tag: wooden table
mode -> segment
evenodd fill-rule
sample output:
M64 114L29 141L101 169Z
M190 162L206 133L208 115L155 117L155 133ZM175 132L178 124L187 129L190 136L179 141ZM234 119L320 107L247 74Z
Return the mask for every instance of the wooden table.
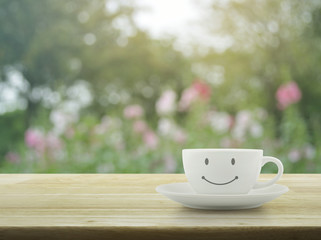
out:
M289 239L321 239L321 174L285 174L279 182L289 187L291 191L257 209L230 211L212 211L189 209L155 192L155 187L161 184L187 181L183 174L1 174L0 179L0 239L131 239L239 239L276 239L280 238ZM262 175L261 179L272 178L268 175Z

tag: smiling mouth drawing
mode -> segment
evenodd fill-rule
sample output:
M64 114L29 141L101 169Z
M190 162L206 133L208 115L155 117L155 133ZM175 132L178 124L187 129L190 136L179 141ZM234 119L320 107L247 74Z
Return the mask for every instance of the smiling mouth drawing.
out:
M239 178L237 177L239 176L234 176L236 177L232 180L228 182L224 183L215 183L210 181L205 178L205 176L202 176L202 180L203 179L208 182L215 185L225 185L231 183Z

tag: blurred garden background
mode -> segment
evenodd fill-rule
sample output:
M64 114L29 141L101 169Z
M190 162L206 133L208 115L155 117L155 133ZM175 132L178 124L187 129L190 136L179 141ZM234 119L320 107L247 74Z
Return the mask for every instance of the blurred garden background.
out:
M0 0L0 172L69 173L134 173L183 172L181 161L181 149L189 148L263 148L265 154L281 158L287 173L321 173L321 1L279 0L251 0L156 1L152 4L147 1L77 0ZM266 165L264 172L274 171L274 166ZM157 10L162 10L163 14L156 17Z

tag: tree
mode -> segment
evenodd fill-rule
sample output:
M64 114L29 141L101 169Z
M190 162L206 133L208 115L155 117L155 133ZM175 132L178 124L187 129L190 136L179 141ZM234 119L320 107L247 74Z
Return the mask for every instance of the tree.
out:
M4 80L6 76L6 66L13 66L21 72L30 85L29 93L25 96L28 100L27 111L27 126L32 120L33 116L37 116L37 111L40 107L40 103L30 98L30 92L37 87L47 86L56 91L62 91L79 79L87 81L90 85L94 99L93 110L97 113L103 113L107 109L118 109L117 105L108 103L108 95L113 94L126 94L137 101L146 102L147 106L153 103L158 95L157 91L160 86L173 86L178 89L182 89L182 81L189 81L192 77L189 61L179 52L174 50L171 42L154 40L136 27L133 18L134 8L128 5L122 5L112 1L86 0L77 1L49 0L38 1L30 0L23 1L15 0L1 0L0 20L3 24L0 34L0 72ZM152 89L153 95L147 94L149 98L147 102L143 89ZM109 4L114 4L114 8L108 8Z
M230 38L233 43L225 52L219 53L211 51L199 60L206 66L219 65L224 68L225 75L222 84L216 86L217 95L214 101L218 105L231 111L246 107L265 107L279 122L283 113L278 109L275 94L278 87L282 84L292 80L298 84L302 92L303 99L299 104L300 111L310 127L310 134L320 128L321 115L319 110L321 106L319 101L321 92L319 63L321 54L318 47L320 35L320 3L316 1L303 2L299 1L231 1L225 4L221 2L213 2L210 9L211 20L207 26L213 34Z

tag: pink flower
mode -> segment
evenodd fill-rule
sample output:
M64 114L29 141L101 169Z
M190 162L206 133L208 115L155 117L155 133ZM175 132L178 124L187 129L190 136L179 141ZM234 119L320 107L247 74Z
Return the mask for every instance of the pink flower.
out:
M46 153L54 154L58 151L56 150L61 150L62 146L62 142L61 141L55 134L51 133L51 132L46 135L38 130L28 129L25 134L25 142L28 147L34 149L40 156Z
M238 124L242 127L240 128L247 128L252 123L253 119L252 113L248 110L242 110L238 112L236 116L236 123L234 124Z
M125 118L130 119L138 118L140 117L144 114L144 110L140 105L136 104L134 105L130 105L125 108L123 113Z
M289 161L293 163L298 162L301 158L301 154L299 150L297 149L291 149L289 153L288 154Z
M196 100L198 95L197 91L193 88L188 88L183 91L181 98L179 102L179 106L178 106L180 111L184 111L188 110L188 109L192 103Z
M204 82L200 80L195 80L192 85L188 88L183 91L181 98L179 102L179 110L182 111L187 111L190 106L190 105L198 99L208 101L211 95L211 90L209 85Z
M148 129L148 127L145 121L141 120L136 120L133 125L133 131L137 133L141 134L147 131Z
M45 148L45 138L43 134L43 133L38 130L30 129L28 129L25 133L25 142L28 147L33 148L39 151L43 151Z
M49 149L53 151L60 150L62 147L62 143L58 137L51 133L49 133L46 138L46 145Z
M173 140L178 143L181 144L185 143L187 139L187 136L185 132L181 129L176 129L174 133L173 134Z
M164 114L169 114L173 112L175 110L176 106L175 107L176 94L174 91L170 90L166 90L161 96L156 103L156 109L157 113L161 115Z
M301 92L297 84L293 81L290 82L282 85L278 88L278 89L276 93L276 98L278 102L278 105L279 109L283 110L288 107L288 106L297 102L301 99Z
M149 130L145 132L143 136L143 140L146 146L150 149L155 149L158 145L158 143L159 141L157 136L153 131Z
M198 80L195 81L192 86L197 92L200 98L204 100L209 100L209 99L211 95L211 91L210 86L203 81L198 79Z
M18 163L20 162L20 158L18 154L13 152L8 152L5 157L6 160L12 163Z

